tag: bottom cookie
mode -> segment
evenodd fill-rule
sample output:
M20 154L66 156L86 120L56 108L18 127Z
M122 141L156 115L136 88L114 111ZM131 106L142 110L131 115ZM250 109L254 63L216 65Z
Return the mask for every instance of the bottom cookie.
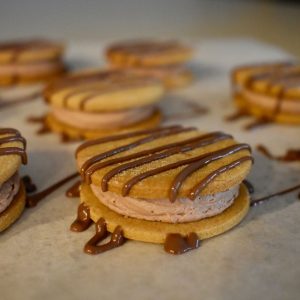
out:
M10 226L19 218L23 211L25 207L26 195L25 189L23 183L21 182L19 191L18 192L9 206L9 207L0 214L0 232L4 231L6 229Z
M148 119L126 127L111 129L110 130L106 129L100 130L102 129L96 130L87 130L79 128L74 127L64 123L58 120L50 113L46 116L45 122L47 127L54 132L57 132L70 139L89 139L96 138L109 135L112 135L116 133L123 133L129 131L133 131L143 129L153 128L157 126L161 123L162 116L159 110L156 110Z
M89 207L91 219L96 222L101 218L105 219L108 231L113 232L117 226L121 227L126 238L145 242L158 243L164 243L168 234L173 233L177 233L183 235L187 235L192 232L197 234L200 240L209 238L221 234L239 224L246 215L250 206L250 199L248 191L244 184L241 185L239 195L235 200L233 204L221 214L195 222L175 224L159 222L153 222L125 217L112 211L107 207L100 203L88 185L82 183L80 197L82 202L83 202Z

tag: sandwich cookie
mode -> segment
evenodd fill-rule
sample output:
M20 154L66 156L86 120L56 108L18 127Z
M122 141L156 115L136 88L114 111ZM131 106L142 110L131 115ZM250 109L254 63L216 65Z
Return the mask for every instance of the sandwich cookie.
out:
M258 123L263 123L276 122L290 124L300 124L300 65L293 62L278 62L280 63L265 64L239 67L232 71L232 84L234 101L242 114L247 114L252 115L258 119ZM248 128L254 127L255 123L253 125Z
M126 71L114 70L116 71L92 71L69 76L56 81L52 83L45 89L44 94L46 100L50 107L50 111L45 119L45 123L51 130L59 133L69 139L85 139L108 135L118 132L123 132L140 129L156 127L161 121L161 114L155 105L164 93L164 88L160 81L153 78L137 76Z
M100 236L99 232L112 232L112 240L131 239L146 242L165 244L165 251L176 254L182 253L199 246L201 240L223 233L239 223L247 213L249 208L249 195L246 186L242 183L249 172L253 161L249 145L237 143L230 135L222 132L203 133L194 128L186 128L179 126L171 126L139 131L88 141L79 147L76 154L78 168L82 178L80 197L81 201L78 212L78 218L72 225L71 230L81 231L87 228L93 220L96 224L96 236ZM101 252L100 248L94 248L101 238L94 237L86 246L85 251L91 254Z
M65 69L64 65L61 59L64 49L62 45L58 43L41 39L34 39L32 40L9 41L0 43L0 86L8 86L24 84L30 84L42 82L52 79L63 73Z
M26 164L27 162L27 158L25 150L26 146L26 141L17 130L10 128L0 128L0 205L0 233L17 220L23 211L25 206L25 202L26 194L24 186L18 174L18 171L21 163Z
M127 41L114 44L108 47L106 54L107 59L110 65L115 68L127 69L137 74L151 76L162 81L166 87L170 89L182 87L188 85L193 79L193 74L184 64L192 58L192 49L176 41L147 41L139 40L137 41Z

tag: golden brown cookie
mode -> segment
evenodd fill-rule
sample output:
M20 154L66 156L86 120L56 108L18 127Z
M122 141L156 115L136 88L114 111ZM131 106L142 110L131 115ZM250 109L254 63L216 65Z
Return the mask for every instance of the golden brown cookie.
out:
M126 41L117 43L109 46L106 52L106 56L110 63L115 66L125 67L138 66L148 67L159 66L164 66L183 63L191 59L192 53L192 49L176 41L138 40L136 41Z
M61 59L64 50L62 44L40 39L31 40L4 42L0 43L0 86L5 86L29 84L37 83L47 81L57 77L64 73L65 67Z
M279 62L279 63L255 65L237 68L233 71L232 78L232 82L234 98L236 104L240 110L247 112L259 119L263 118L268 120L283 123L300 124L300 95L299 91L300 81L300 66L292 62Z

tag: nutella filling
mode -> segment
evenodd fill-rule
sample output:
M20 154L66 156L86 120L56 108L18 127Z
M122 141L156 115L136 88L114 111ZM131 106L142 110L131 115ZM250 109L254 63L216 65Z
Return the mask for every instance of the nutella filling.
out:
M15 195L18 193L20 186L20 178L17 172L14 175L0 186L0 213L1 213L7 209L13 200Z

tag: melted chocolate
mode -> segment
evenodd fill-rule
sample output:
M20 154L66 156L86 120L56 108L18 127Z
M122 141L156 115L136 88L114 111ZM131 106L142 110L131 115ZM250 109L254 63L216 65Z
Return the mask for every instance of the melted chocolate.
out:
M12 99L8 99L4 101L3 102L0 98L0 109L1 109L17 105L39 99L39 97L42 95L40 94L42 93L38 92L36 93L22 97L17 97Z
M251 122L244 127L245 130L252 130L257 128L260 127L271 124L272 122L272 120L267 118L260 118L262 119L253 120L255 121Z
M258 151L263 154L270 159L281 161L289 162L300 161L300 149L288 149L284 155L280 156L274 156L266 147L262 145L258 145L257 148Z
M0 150L0 156L9 155L19 155L21 158L23 164L27 164L27 155L25 149L26 151L26 140L20 135L19 131L16 130L11 128L1 128L0 131L0 135L9 135L0 139L0 145L5 145L3 144L14 142L18 142L22 143L23 147L23 148L15 147L9 146L11 147L1 147Z
M33 207L34 207L42 200L49 195L55 191L63 185L78 176L78 173L74 173L61 180L42 191L33 195L28 196L26 200L26 206L30 208Z
M81 180L76 181L70 188L66 191L66 196L70 198L75 198L80 196L80 192Z
M238 111L233 114L226 117L225 118L226 121L230 122L238 120L242 118L250 116L249 115L249 113L239 110L241 111Z
M254 193L254 187L252 183L247 180L243 180L243 184L245 185L247 189L250 194Z
M177 126L158 129L149 133L149 135L130 143L105 152L90 158L82 165L81 172L82 177L89 185L91 182L91 177L94 172L108 166L117 165L115 168L110 169L102 178L101 187L104 192L108 190L108 183L113 177L122 172L179 153L183 153L198 148L213 144L219 141L232 138L231 136L220 132L215 132L208 134L198 136L178 142L169 144L138 152L125 156L102 161L114 155L152 141L158 138L180 133L188 130L195 130L192 128L184 128ZM122 189L122 195L127 196L134 185L146 178L173 169L187 165L178 175L175 179L170 189L169 199L172 203L176 200L179 190L185 179L194 172L214 161L243 150L251 150L248 144L236 144L224 148L217 151L186 159L144 172L133 177L125 183ZM222 173L235 167L247 161L253 161L251 156L245 156L212 172L190 191L189 199L194 200L211 181ZM85 147L111 141L107 138L96 141L90 141L82 145L77 152L87 148ZM117 139L125 138L129 135L120 135ZM111 140L117 140L113 136Z
M81 203L78 208L76 220L71 224L70 229L72 231L76 232L80 232L84 231L89 228L93 221L92 220L90 217L90 209L83 203Z
M48 125L46 119L46 115L42 115L44 116L37 116L39 117L32 116L27 119L28 122L33 123L40 123L41 125L41 126L36 133L39 135L41 135L46 134L51 132L51 130Z
M300 184L294 186L283 190L266 196L257 199L251 200L250 206L255 206L274 197L281 195L283 195L297 190L300 189Z
M201 242L196 233L192 232L185 237L184 237L180 234L176 233L170 234L167 235L164 246L164 250L168 253L177 255L180 254L186 253L188 251L199 248L201 244Z
M109 242L101 245L98 245L101 241L105 239L108 235L107 227L104 219L100 218L98 222L95 224L96 228L96 232L94 236L87 242L84 248L84 252L93 255L102 253L111 250L124 244L126 240L125 239L124 237L122 228L119 226L117 226L111 235L111 238Z
M27 175L26 175L22 177L23 184L24 184L26 192L30 194L31 193L35 192L37 190L36 186L32 181L31 177Z

